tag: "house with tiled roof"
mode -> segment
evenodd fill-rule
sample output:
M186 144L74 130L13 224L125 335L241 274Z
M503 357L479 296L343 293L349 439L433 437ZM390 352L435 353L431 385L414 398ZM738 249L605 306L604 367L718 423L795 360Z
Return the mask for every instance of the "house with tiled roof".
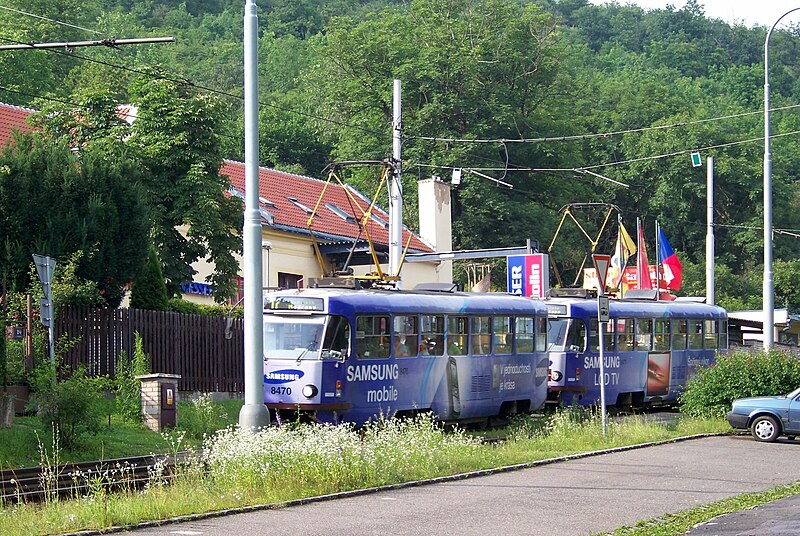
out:
M25 119L34 112L34 110L2 103L0 103L0 150L4 147L11 141L14 131L18 131L23 132L28 131L32 128L25 123Z
M259 176L259 194L262 231L262 257L264 286L275 288L293 288L304 285L308 279L323 274L311 243L316 240L328 271L336 271L348 266L357 276L376 271L366 237L356 221L369 207L371 200L351 186L331 181L325 189L326 181L262 167ZM403 248L408 244L408 253L430 253L436 251L451 251L450 204L449 185L437 180L419 182L420 216L421 233L414 233L407 226L403 228ZM406 289L423 282L448 283L452 281L452 261L429 261L403 264L400 284ZM367 231L375 247L382 270L388 272L389 215L376 205L367 224ZM207 261L196 262L194 280L182 284L185 299L201 302L213 302L213 288L205 281L214 269ZM0 146L11 137L11 132L16 129L30 129L23 120L34 111L0 103ZM244 163L225 160L219 173L229 178L231 185L229 193L245 199ZM243 289L242 261L239 257L239 285ZM317 210L310 230L307 221L316 206Z

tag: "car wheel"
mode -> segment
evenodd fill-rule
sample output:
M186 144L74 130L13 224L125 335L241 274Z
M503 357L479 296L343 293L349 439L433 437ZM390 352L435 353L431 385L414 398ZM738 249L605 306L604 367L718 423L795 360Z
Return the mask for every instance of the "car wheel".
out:
M765 442L774 442L780 434L780 430L776 419L770 416L759 416L752 422L751 433L755 440Z

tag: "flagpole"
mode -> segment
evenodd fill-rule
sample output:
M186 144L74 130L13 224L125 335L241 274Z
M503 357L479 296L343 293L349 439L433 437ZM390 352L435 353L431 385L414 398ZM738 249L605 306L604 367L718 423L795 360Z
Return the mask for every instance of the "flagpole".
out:
M661 272L660 268L662 262L660 248L660 225L657 219L656 222L656 258L657 262L656 264L657 286L656 288L657 292L656 297L656 301L660 301L660 288L661 278L660 276Z
M627 263L623 262L622 227L622 217L620 213L618 213L618 234L616 244L616 253L619 266L618 270L619 270L617 281L618 281L617 285L619 289L619 298L623 299L623 283L624 265Z
M643 289L642 268L642 264L640 256L642 251L641 246L641 219L637 216L637 285L640 290Z

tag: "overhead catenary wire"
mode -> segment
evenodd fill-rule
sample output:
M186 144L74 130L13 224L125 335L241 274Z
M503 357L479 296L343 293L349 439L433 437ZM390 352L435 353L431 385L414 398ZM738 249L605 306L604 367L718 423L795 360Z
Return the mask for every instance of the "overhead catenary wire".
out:
M21 14L59 25L88 32L93 33L97 35L102 35L102 33L98 31L61 21L38 15L14 8L9 7L0 5L0 9Z
M444 143L504 144L513 143L538 143L568 141L576 141L600 138L606 138L620 135L658 130L663 130L711 122L728 120L753 115L763 115L763 110L753 111L675 123L600 133L596 133L530 138L488 138L484 139L474 138L453 138L429 136L406 136L407 139L411 139ZM780 107L770 108L770 111L782 111L796 108L800 108L800 104L793 104Z

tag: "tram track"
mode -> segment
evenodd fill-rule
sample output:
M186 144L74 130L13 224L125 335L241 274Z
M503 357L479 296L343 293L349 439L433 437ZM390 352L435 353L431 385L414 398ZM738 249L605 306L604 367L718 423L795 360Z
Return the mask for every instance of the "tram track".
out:
M48 466L0 470L0 504L29 503L42 502L50 498L79 497L95 491L106 490L141 489L148 483L171 480L177 468L190 462L193 454L187 451L182 451L172 455L152 455Z

